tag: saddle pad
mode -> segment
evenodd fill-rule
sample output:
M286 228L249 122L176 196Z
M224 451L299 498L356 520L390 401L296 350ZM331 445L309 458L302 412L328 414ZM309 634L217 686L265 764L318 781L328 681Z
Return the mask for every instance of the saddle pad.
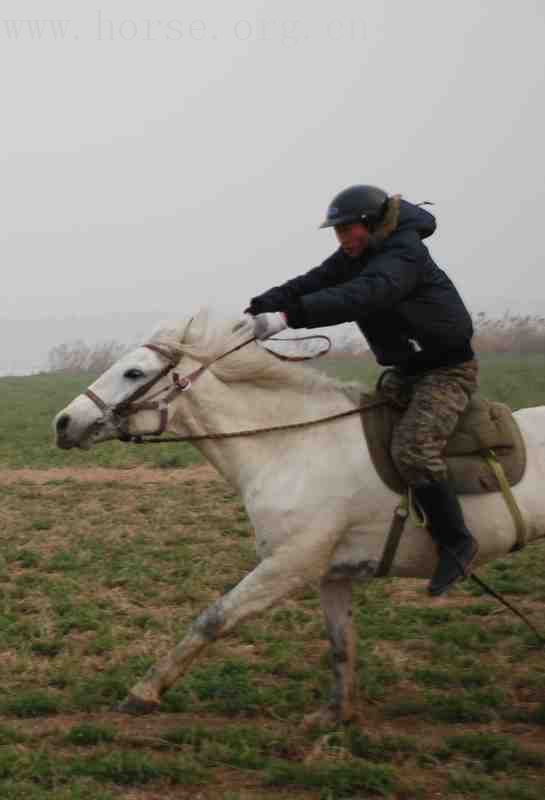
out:
M502 466L509 485L514 486L522 479L526 466L526 447L519 428L510 408L504 404L487 400L477 393L472 398L465 412L461 415L458 425L448 442L444 455L448 470L449 478L458 494L476 494L499 491L498 481L484 457L492 449ZM390 452L393 430L404 412L386 402L380 404L381 395L379 391L375 394L362 394L361 405L370 404L362 413L363 427L373 463L380 477L388 487L399 494L405 493L407 486L394 465Z

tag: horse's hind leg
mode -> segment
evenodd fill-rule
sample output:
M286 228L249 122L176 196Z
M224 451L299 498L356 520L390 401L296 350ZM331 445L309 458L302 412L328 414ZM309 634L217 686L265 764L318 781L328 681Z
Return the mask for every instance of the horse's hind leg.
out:
M304 727L316 726L325 727L348 722L354 717L354 697L356 658L356 639L352 615L352 580L348 578L341 580L322 580L320 587L320 595L328 636L330 641L335 683L329 705L317 712L306 717L303 722Z

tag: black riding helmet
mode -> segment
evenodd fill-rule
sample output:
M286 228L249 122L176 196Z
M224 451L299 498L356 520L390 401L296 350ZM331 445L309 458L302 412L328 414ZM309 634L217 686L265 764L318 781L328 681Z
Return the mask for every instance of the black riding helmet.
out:
M387 209L389 199L387 193L378 187L367 185L353 185L343 190L335 196L328 207L326 219L319 227L323 228L358 222L362 222L366 224L372 229L383 217Z

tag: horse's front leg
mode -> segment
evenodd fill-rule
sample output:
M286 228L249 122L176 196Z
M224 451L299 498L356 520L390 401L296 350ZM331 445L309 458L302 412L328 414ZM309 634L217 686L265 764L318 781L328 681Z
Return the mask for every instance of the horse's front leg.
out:
M303 722L304 727L329 727L348 722L355 717L354 704L356 665L356 640L352 612L352 579L330 580L323 578L320 587L320 595L328 636L330 641L335 683L329 705L317 712L306 717Z
M208 645L220 637L226 635L240 622L265 610L325 573L331 554L336 542L336 531L331 528L320 532L315 529L303 535L295 535L284 545L263 561L232 590L205 610L192 625L187 634L175 648L150 669L143 679L132 688L119 710L137 713L147 713L158 709L161 695L178 680L196 656Z

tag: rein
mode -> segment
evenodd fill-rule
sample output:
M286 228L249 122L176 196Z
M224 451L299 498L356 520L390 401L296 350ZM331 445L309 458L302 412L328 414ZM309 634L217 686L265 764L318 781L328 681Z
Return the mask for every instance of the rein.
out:
M262 429L246 430L227 433L217 433L171 437L162 437L168 426L168 406L181 393L190 390L197 379L211 366L225 357L258 340L254 336L237 345L214 359L207 364L203 364L188 375L181 377L174 369L178 362L167 350L153 343L144 344L143 347L153 351L169 362L154 378L138 389L127 399L114 406L107 405L91 388L82 393L91 400L104 414L111 413L115 419L119 434L118 439L127 443L194 441L212 438L228 438L304 426L355 413L361 409L356 409L336 415L313 421ZM133 436L128 432L125 422L128 418L142 410L156 410L159 414L159 427L154 431ZM324 335L313 335L295 338L277 338L270 341L298 341L322 339L327 343L327 348L316 356L285 356L265 348L271 355L280 360L298 362L313 359L327 354L331 348L331 339ZM155 384L171 371L173 382L172 387L165 387L141 402L135 402L141 397L148 394Z
M387 404L386 400L381 399L368 402L353 409L324 417L301 422L255 429L246 429L228 432L215 432L203 434L169 437L150 435L146 434L131 437L125 441L136 444L155 443L191 442L209 439L223 439L247 436L284 430L297 429L343 418L369 409Z

